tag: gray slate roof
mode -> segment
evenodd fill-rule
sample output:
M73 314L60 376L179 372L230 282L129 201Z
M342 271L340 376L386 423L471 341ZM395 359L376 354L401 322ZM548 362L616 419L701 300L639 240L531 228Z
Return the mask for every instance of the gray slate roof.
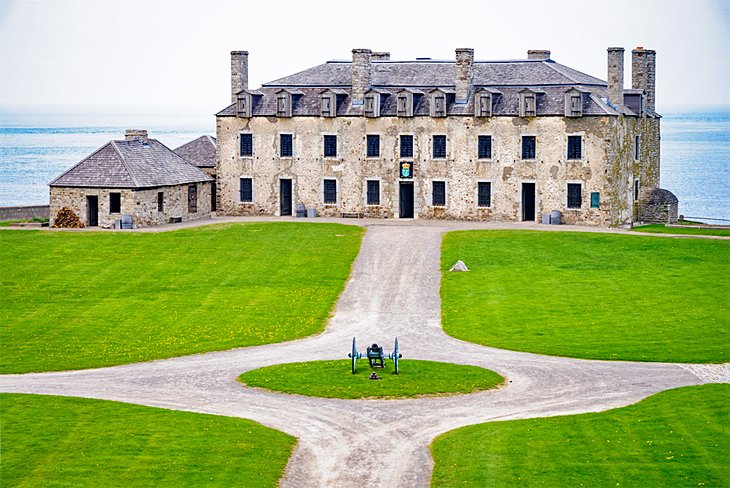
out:
M212 168L216 166L216 153L217 141L213 136L204 135L189 142L175 149L174 152L188 162L198 167Z
M501 93L494 96L493 116L514 116L518 114L519 90L530 88L542 93L537 96L537 115L564 116L564 94L568 89L577 88L585 92L583 115L618 115L619 111L607 102L607 82L547 59L539 60L475 61L473 72L473 89L486 88L497 90ZM259 90L253 91L253 116L276 116L276 93L284 88L302 93L293 97L292 116L320 116L320 92L326 88L341 90L348 95L338 97L337 116L353 116L362 115L362 106L353 106L350 96L351 91L352 63L348 61L330 61L301 72L266 83ZM414 116L429 115L428 92L433 89L440 88L448 92L454 89L455 61L427 60L406 61L372 60L371 88L383 91L381 99L381 116L396 116L395 94L404 87L424 93L414 97ZM472 96L467 104L455 104L451 96L447 103L448 115L474 115L474 100ZM235 116L235 106L231 105L216 114L220 116ZM634 114L623 106L622 112L628 115Z
M148 139L146 143L138 140L119 140L111 141L100 148L51 182L49 186L62 187L132 188L136 189L178 185L191 183L213 181L211 177L186 161L155 139Z

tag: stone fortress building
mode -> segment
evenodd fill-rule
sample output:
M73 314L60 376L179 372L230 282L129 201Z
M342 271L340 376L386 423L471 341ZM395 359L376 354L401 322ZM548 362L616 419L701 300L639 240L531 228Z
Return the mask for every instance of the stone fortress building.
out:
M558 210L564 223L612 226L635 222L640 190L658 187L660 172L660 116L655 113L655 51L638 48L631 52L631 89L624 89L624 48L608 48L607 82L552 61L550 51L530 50L527 59L502 61L477 61L473 49L456 49L455 60L391 60L389 53L354 48L351 61L331 61L268 83L256 90L248 88L248 52L231 52L232 104L217 114L217 211L225 215L291 215L298 204L315 209L319 215L387 218L460 219L495 221L540 221L543 215Z

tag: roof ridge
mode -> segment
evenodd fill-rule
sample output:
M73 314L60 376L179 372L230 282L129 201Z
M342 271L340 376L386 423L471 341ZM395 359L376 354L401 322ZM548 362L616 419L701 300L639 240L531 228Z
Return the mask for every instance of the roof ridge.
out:
M575 72L587 77L595 79L600 81L604 81L596 77L583 72L573 68L561 64L553 61L552 63L544 63L558 73L567 78L576 84L586 84L582 83L573 76L567 71L568 70ZM560 69L557 67L564 68L568 68L566 70Z
M122 162L123 167L126 169L135 186L135 187L139 187L140 183L133 172L130 168L124 156L119 149L116 144L116 143L121 141L112 140L110 143L119 156Z
M47 184L50 186L52 185L72 171L81 165L101 151L110 145L114 141L109 141L97 149L77 163L60 175Z
M205 136L212 145L217 149L217 145L215 141L214 141L212 136L206 134Z

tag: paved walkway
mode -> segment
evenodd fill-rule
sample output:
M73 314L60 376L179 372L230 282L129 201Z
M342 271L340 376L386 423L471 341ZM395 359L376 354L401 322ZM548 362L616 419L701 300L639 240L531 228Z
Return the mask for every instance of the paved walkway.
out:
M281 484L286 487L354 486L374 483L383 486L428 486L433 465L428 447L435 436L458 427L481 422L600 411L630 404L661 390L713 381L730 382L727 365L685 365L577 360L506 351L462 342L445 335L440 326L439 268L441 235L447 230L484 226L450 222L370 222L351 277L325 333L298 341L93 370L69 372L0 376L0 391L89 397L204 413L249 418L300 438ZM242 372L270 364L306 360L344 358L355 335L361 347L372 342L384 343L387 350L397 335L405 361L409 359L429 359L482 366L497 371L510 380L505 388L464 396L403 400L336 400L304 397L244 388L235 380ZM378 444L373 443L372 433L377 434Z

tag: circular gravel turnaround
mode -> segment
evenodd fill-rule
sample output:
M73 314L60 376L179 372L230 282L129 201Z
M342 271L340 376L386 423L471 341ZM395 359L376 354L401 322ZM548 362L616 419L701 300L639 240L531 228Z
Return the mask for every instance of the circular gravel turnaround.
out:
M481 367L420 360L401 361L398 375L394 375L392 362L386 361L385 368L370 368L366 360L359 360L357 374L352 374L350 370L350 360L329 360L274 365L249 371L241 375L238 380L247 386L262 388L286 393L325 398L358 399L388 399L465 394L496 388L504 384L505 379L497 373ZM375 380L368 379L373 371L381 379Z

